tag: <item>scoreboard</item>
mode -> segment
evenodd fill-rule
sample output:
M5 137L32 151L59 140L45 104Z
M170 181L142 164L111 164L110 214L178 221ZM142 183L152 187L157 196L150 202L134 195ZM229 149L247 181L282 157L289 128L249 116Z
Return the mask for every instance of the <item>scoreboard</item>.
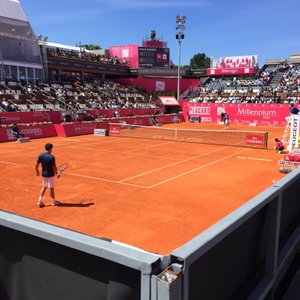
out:
M144 47L139 47L139 67L169 67L170 65L170 52L169 48L164 48Z

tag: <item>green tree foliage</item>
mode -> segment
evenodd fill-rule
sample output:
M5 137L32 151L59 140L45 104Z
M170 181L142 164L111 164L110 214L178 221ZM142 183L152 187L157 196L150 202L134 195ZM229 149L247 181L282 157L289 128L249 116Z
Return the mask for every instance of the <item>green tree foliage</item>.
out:
M88 50L96 50L103 49L98 45L93 44L89 44L84 47Z
M210 58L205 55L207 54L203 53L198 53L197 55L196 53L190 61L190 68L193 69L197 69L210 68Z

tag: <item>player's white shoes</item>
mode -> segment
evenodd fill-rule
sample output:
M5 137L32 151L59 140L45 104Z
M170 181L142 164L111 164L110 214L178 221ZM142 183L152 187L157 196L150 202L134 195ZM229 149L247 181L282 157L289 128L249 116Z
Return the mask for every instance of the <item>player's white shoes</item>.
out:
M57 200L55 200L52 202L52 206L61 206L61 202Z

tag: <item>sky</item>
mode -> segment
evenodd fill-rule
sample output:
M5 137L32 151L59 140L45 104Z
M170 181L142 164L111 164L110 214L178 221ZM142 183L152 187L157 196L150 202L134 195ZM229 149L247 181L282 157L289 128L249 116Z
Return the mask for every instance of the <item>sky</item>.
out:
M176 65L178 61L178 42L175 37L176 33L176 15L186 16L186 24L185 37L181 45L181 65L188 65L192 57L198 53L204 53L209 57L237 56L248 55L258 55L260 67L264 64L266 59L287 58L293 53L300 53L300 32L299 27L300 0L254 0L250 1L242 0L80 0L19 0L23 7L36 35L48 36L48 41L75 46L77 44L96 44L106 49L112 46L135 44L142 46L142 40L149 36L151 30L155 30L158 38L165 41L170 50L172 60Z

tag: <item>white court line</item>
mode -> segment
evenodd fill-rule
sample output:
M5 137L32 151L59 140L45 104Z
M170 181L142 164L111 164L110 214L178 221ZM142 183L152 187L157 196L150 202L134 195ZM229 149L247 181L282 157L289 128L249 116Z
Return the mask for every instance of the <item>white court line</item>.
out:
M72 173L68 172L67 175L76 176L76 177L80 177L88 179L92 179L105 182L120 184L124 185L137 187L139 188L148 189L148 187L147 186L143 186L134 184L127 183L123 183L119 181L112 180L101 178L96 177L92 176L80 175L81 174Z
M244 159L249 160L260 161L269 162L273 162L273 160L271 159L262 158L252 157L241 156L237 156L238 159Z
M178 161L174 163L166 165L162 167L154 169L151 170L134 176L126 178L120 181L120 182L124 182L141 176L152 173L153 172L161 170L167 168L171 166L177 165L191 160L195 159L199 157L205 156L209 154L223 150L229 147L222 147L222 148L207 152L190 158L183 160Z
M236 153L222 158L201 166L186 172L173 177L169 178L166 180L160 182L156 184L149 186L148 189L150 189L154 187L158 186L162 184L173 180L191 173L201 169L219 162L225 160L238 154L244 152L248 150L243 150Z
M70 138L66 137L58 137L57 139L65 141L72 141L81 142L81 140L77 139Z
M172 160L176 160L177 159L167 157L165 156L160 156L144 154L132 153L130 153L130 151L121 152L116 150L108 150L95 148L85 147L73 146L70 148L80 149L89 150L98 151L96 152L101 152L116 153L121 155L123 154L127 154L133 156L147 157L156 158Z
M37 156L41 153L45 151L43 146L39 147L36 147L36 149L31 151L24 151L24 149L20 149L16 150L14 149L13 153L10 155L8 155L2 156L0 152L1 159L2 158L8 158L22 155L27 154L37 153L36 154ZM70 145L74 144L74 142L70 142L72 143L56 146L54 144L54 149L58 149L63 148L70 147ZM11 152L13 151L8 151Z
M129 153L133 151L143 150L146 149L155 147L159 147L170 144L174 144L176 142L167 142L165 143L157 144L144 147L135 148L131 150L129 150L125 152L122 153Z
M4 161L0 161L0 163L4 164L15 165L25 167L30 167L27 165L17 163Z

